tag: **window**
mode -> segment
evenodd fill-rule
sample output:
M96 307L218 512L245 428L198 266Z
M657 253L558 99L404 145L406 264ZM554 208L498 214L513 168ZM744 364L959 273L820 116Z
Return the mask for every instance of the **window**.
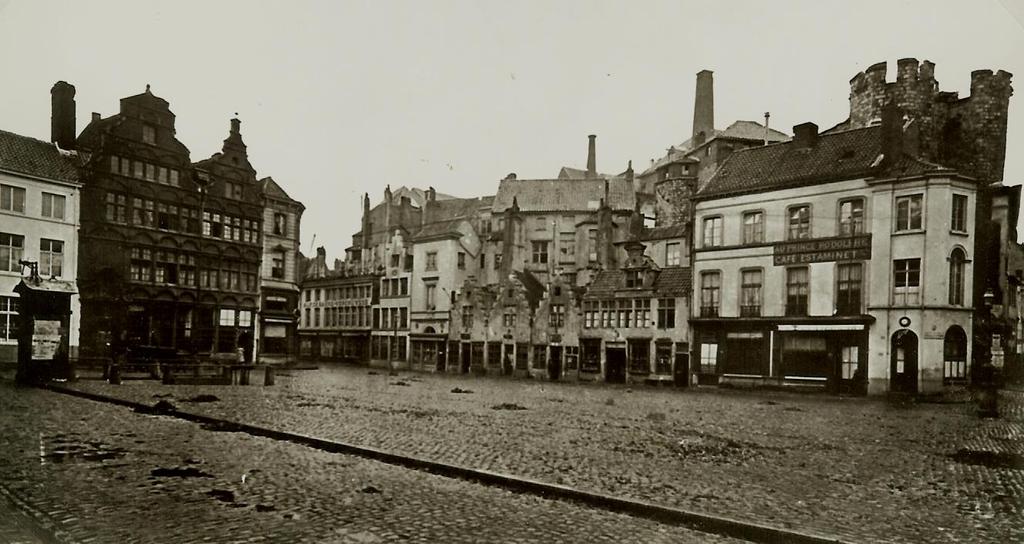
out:
M433 283L426 283L425 286L425 303L427 311L436 309L436 295L437 285Z
M42 195L42 205L41 214L43 217L63 220L65 216L65 208L66 196L43 192Z
M106 220L110 222L119 223L127 223L127 200L125 195L110 193L106 193Z
M272 257L271 277L275 279L284 279L285 275L285 256L284 252L277 252Z
M912 259L898 259L894 261L894 304L899 305L904 305L917 304L919 300L920 278L920 258Z
M839 234L842 236L849 236L861 234L865 233L864 220L864 199L852 199L840 202L839 215Z
M501 266L502 258L502 253L498 253L494 255L493 262L493 266L494 270L499 270Z
M785 312L787 316L800 316L807 315L808 311L809 283L809 270L807 267L787 268L786 285L786 305Z
M675 319L676 307L674 298L663 298L658 300L658 322L657 327L660 329L671 329L675 328Z
M399 284L399 294L402 296L408 296L408 278L401 278L398 280Z
M761 315L763 272L759 269L741 271L741 290L740 313L740 317L757 317Z
M842 380L851 380L855 378L859 363L859 346L843 346L841 349L841 364Z
M548 242L544 241L534 241L532 244L532 262L535 264L546 264L548 261Z
M967 196L954 194L952 198L952 206L951 229L957 232L967 232L967 206L968 200Z
M10 234L0 232L0 271L21 272L21 266L18 262L23 259L24 241L24 237L20 235Z
M437 271L437 252L428 252L426 255L425 271Z
M156 136L156 130L154 126L147 124L142 124L142 139L144 143L151 144L155 144Z
M629 350L629 372L633 374L648 374L650 371L650 342L647 340L629 340L627 345Z
M225 181L224 184L224 197L238 200L242 200L243 196L243 189L241 184L237 183L229 182Z
M717 272L706 272L701 275L701 308L700 313L701 317L714 317L718 316L720 300L721 273Z
M534 231L545 231L547 228L547 222L546 217L541 216L536 218L535 222L535 226Z
M643 275L640 271L636 270L627 270L624 272L625 288L638 288L643 286Z
M967 380L967 338L965 332L961 327L954 325L947 330L944 340L944 381L947 383Z
M922 228L922 217L923 197L920 193L913 195L901 196L896 198L896 231L916 230Z
M273 234L283 236L287 234L286 224L287 226L287 216L282 213L274 213L274 227Z
M701 342L700 359L700 372L703 374L717 374L717 363L718 347L717 343L705 343Z
M657 341L655 348L655 373L662 375L670 375L672 372L672 343L669 341Z
M63 242L57 240L41 239L40 243L39 274L44 277L61 277L62 273L63 257Z
M597 229L588 229L588 240L587 244L588 252L588 261L592 263L598 261L598 244Z
M462 325L464 330L472 329L473 323L473 316L472 309L473 309L471 305L464 305L462 309Z
M482 252L481 251L479 258L479 266L481 270L485 270L486 268L486 254Z
M666 266L678 266L681 264L680 257L680 242L671 242L666 244Z
M219 309L219 326L225 326L232 327L236 325L236 311L233 309ZM319 324L317 319L317 321L317 327Z
M559 253L561 262L574 262L575 258L575 249L576 244L575 237L575 233L571 232L566 233L564 232L560 234L559 243Z
M465 270L466 266L466 254L463 252L458 252L457 257L457 266L459 270Z
M861 313L861 293L862 265L858 263L842 263L837 266L836 309L838 315L855 315Z
M959 248L955 248L952 252L950 257L949 280L949 305L964 306L964 292L966 255L963 249Z
M757 211L755 212L748 212L743 214L743 243L747 244L764 243L764 216L763 212Z
M25 210L26 191L24 188L7 185L0 185L0 209L24 214Z
M144 178L144 165L141 161L135 160L137 161L133 161L133 175L135 178L142 179Z
M806 205L794 206L788 209L788 222L787 239L792 240L805 239L810 238L810 207Z
M557 328L565 326L565 306L562 304L553 304L550 306L549 317L549 326Z
M12 342L17 340L18 310L18 298L9 296L0 296L0 342L8 341Z
M722 245L722 217L712 217L703 219L703 229L702 233L703 247L713 247Z

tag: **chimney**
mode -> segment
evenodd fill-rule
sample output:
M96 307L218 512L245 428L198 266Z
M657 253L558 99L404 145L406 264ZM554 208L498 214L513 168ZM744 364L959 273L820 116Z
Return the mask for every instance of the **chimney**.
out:
M767 145L769 140L769 126L770 112L765 112L764 115L764 145Z
M711 137L714 127L713 72L709 70L703 70L697 73L695 100L693 122L693 137L695 141L699 135L703 133L702 143Z
M101 119L101 114L97 112L92 112L91 117L91 121L93 122L100 121Z
M794 147L798 149L813 147L816 143L818 138L818 126L810 121L793 127L794 135L793 139Z
M882 110L882 120L881 124L882 136L882 147L881 151L884 156L884 162L891 165L900 159L904 153L903 144L903 112L894 102L890 101Z
M597 177L596 162L596 135L589 135L588 157L587 162L587 169L586 178L592 178Z
M634 171L632 167L632 162L631 159L628 163L627 169L625 172L625 179L632 185L634 181L635 175Z
M76 91L74 86L64 81L58 81L51 89L51 142L55 143L62 149L69 150L75 148L76 130L76 104L74 99Z

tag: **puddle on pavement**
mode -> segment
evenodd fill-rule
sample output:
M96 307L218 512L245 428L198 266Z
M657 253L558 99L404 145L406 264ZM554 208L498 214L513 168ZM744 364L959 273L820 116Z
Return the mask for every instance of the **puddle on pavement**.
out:
M54 464L88 462L100 463L106 461L123 457L128 453L125 449L117 448L99 441L82 440L75 437L63 434L56 434L51 436L39 435L39 452L40 464L50 463Z
M976 450L960 449L956 453L949 455L953 460L959 463L985 467L988 468L996 468L1024 470L1024 455L1012 453L1004 452L980 451Z
M166 477L189 478L213 478L212 475L192 467L174 467L170 468L162 467L151 470L151 477Z

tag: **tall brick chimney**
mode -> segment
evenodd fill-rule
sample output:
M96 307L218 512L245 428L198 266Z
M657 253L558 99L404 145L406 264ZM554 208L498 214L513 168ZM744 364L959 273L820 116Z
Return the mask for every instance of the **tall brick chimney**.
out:
M793 127L794 136L793 139L794 148L809 148L816 145L818 137L818 126L810 121Z
M588 135L589 142L588 149L587 167L586 178L592 178L597 177L596 162L596 135Z
M712 136L714 127L713 72L705 69L697 73L692 136L695 145L702 143ZM703 133L703 137L698 136Z
M69 150L75 148L76 133L76 104L74 99L76 91L74 86L64 81L58 81L51 89L51 142L55 143L62 149Z

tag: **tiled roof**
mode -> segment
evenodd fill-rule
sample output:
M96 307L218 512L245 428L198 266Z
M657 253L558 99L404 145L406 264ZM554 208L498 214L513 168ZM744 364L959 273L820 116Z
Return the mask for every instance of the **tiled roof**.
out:
M457 230L460 223L466 220L465 217L451 220L431 223L424 226L415 233L411 238L414 240L444 236L456 236L461 237L462 233Z
M616 290L619 289L623 282L623 271L617 269L613 270L603 270L598 273L588 287L585 296L588 299L609 297L613 295Z
M79 180L78 173L72 158L63 154L54 144L9 132L0 130L0 169L52 180L75 182Z
M541 283L530 271L525 270L523 271L514 271L512 272L515 276L523 285L525 289L527 298L531 305L535 305L538 300L542 297L544 289L543 285Z
M764 140L765 136L765 129L764 125L755 121L737 120L724 130L714 129L713 134L706 137L705 142L709 141L714 138L728 138L754 140ZM774 129L769 128L768 133L768 142L781 142L790 139L790 136ZM697 146L693 146L692 137L676 147L686 150L690 150Z
M271 177L266 177L259 181L263 194L276 198L302 204L290 197L284 189Z
M792 142L788 142L744 149L734 152L699 191L699 197L772 189L801 184L809 180L854 178L872 173L881 149L881 127L869 127L830 134L820 134L812 147L799 148Z
M645 228L641 234L640 240L644 241L649 240L658 240L674 238L680 238L686 236L687 226L684 224L670 226L649 228Z
M392 197L393 203L398 204L402 197L409 197L412 203L421 207L426 200L426 190L419 188L410 188L402 186L392 191ZM451 199L456 197L442 193L435 192L435 200L439 201Z
M526 212L579 211L595 211L604 197L605 178L591 179L520 180L508 179L502 180L494 200L493 209L495 213L503 212L512 206L513 198L517 201L520 210ZM635 206L635 196L632 184L624 178L615 177L607 180L609 187L609 205L615 210L633 210Z
M587 179L587 172L585 169L581 169L570 167L562 167L558 175L558 179ZM596 177L607 178L618 177L609 174L598 173ZM624 175L624 173L619 175L620 176Z
M654 290L656 295L677 296L685 296L689 294L691 289L691 269L688 267L665 267L659 273L654 284Z
M487 208L493 205L494 196L486 196L477 198L453 198L445 200L436 200L429 205L429 214L432 219L451 219L457 217L470 217L474 216L483 208Z

